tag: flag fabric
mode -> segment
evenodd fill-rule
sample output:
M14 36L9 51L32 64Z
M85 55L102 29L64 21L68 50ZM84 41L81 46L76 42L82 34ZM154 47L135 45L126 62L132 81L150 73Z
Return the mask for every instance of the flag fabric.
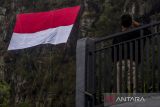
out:
M17 16L15 27L13 32L11 40L9 45L8 50L14 50L27 48L35 46L41 44L55 44L66 43L71 32L73 26L76 20L76 18L80 9L80 6L74 6L76 7L72 7L55 10L50 11L46 12L29 13L19 14Z

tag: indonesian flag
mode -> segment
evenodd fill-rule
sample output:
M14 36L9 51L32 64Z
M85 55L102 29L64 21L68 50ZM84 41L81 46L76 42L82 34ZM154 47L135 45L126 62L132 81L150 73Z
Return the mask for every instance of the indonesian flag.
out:
M75 6L77 7L72 7L55 10L46 12L31 13L19 14L17 16L16 22L13 34L9 45L8 50L12 50L21 49L32 47L41 44L55 44L66 43L71 32L73 26L76 20L76 18L80 9L80 6Z

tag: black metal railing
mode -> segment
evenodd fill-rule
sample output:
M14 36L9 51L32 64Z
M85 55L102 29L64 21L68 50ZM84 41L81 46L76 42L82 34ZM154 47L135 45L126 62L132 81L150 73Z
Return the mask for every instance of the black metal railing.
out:
M160 34L159 36L160 31L159 26L160 26L160 22L157 22L134 29L126 32L122 32L102 38L94 40L90 39L83 39L79 40L77 47L77 66L76 99L76 107L80 107L78 101L79 100L83 100L84 107L95 107L103 103L104 96L102 95L105 93L158 93L160 90L160 78L159 80L160 74ZM82 81L84 85L79 85ZM77 99L81 97L83 99ZM82 74L84 75L79 75Z

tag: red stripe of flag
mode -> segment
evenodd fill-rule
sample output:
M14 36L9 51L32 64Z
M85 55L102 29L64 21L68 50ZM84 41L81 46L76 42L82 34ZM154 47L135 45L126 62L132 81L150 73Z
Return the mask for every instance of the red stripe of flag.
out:
M14 29L14 33L32 33L44 30L51 28L55 28L61 26L66 26L74 24L78 13L80 9L80 6L74 6L76 7L65 8L51 11L47 12L32 13L18 14L17 17L16 24Z

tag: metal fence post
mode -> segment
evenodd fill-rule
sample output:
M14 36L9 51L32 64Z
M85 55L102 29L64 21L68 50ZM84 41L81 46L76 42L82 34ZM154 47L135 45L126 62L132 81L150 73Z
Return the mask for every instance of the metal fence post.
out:
M78 40L77 44L76 55L76 66L77 64L76 71L76 107L93 107L94 101L94 96L93 96L95 88L94 85L94 69L94 65L92 65L94 62L94 57L92 53L92 51L94 48L94 41L91 39L87 38L83 38L83 39Z

